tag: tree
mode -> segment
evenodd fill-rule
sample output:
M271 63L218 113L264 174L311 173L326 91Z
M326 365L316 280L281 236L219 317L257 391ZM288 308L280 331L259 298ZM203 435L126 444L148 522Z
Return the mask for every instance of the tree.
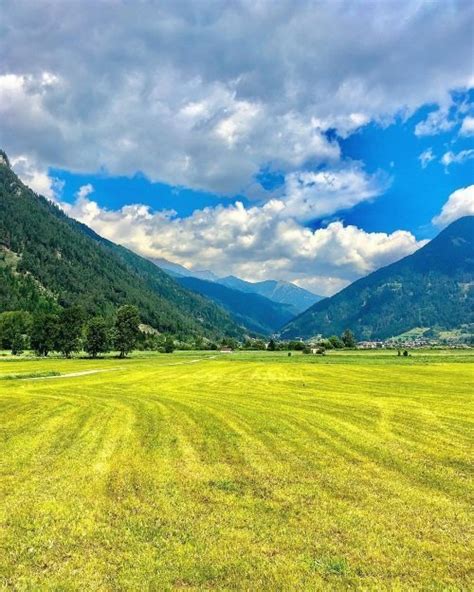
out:
M31 326L31 315L24 311L10 311L0 314L0 349L11 349L13 355L20 354L27 345L28 338Z
M80 350L80 343L82 334L84 318L84 314L81 308L78 307L64 308L59 314L59 318L55 349L59 351L69 358L72 352Z
M121 358L125 357L135 346L140 332L139 327L140 319L137 307L130 305L124 305L118 309L115 325L115 346L119 352Z
M344 343L338 336L334 335L330 337L329 336L328 340L332 345L335 349L340 349L344 348Z
M172 337L171 336L167 336L164 345L164 353L173 353L174 349L174 341Z
M109 352L109 334L107 325L105 321L102 317L95 317L89 321L86 327L86 334L84 348L86 352L94 358L96 358L98 354Z
M26 339L25 335L21 333L16 333L13 337L11 344L11 351L12 355L21 355L26 345Z
M324 348L325 350L329 350L334 349L334 347L332 343L329 339L322 339L324 340L320 340L318 344L319 346Z
M341 337L342 342L344 343L344 347L349 348L355 348L357 344L354 336L352 332L348 329L346 329L343 333Z
M239 348L239 344L237 340L235 338L229 337L224 337L221 341L221 347L229 347L235 350Z
M37 354L43 356L47 356L49 352L54 349L57 337L58 325L58 315L51 313L44 313L36 316L33 321L31 332L31 345Z
M276 349L276 344L274 339L272 337L269 342L267 348L268 351L275 351Z

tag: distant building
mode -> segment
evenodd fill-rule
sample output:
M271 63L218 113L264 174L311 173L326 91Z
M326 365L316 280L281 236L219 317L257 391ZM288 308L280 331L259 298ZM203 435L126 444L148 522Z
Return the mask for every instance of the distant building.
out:
M357 343L357 347L360 349L381 349L385 348L385 343L381 341L361 341Z

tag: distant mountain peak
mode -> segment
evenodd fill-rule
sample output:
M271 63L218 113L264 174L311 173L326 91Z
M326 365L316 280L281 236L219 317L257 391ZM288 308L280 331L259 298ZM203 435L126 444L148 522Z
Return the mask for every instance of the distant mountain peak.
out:
M181 265L162 258L156 258L151 260L162 269L179 279L189 277L212 282L217 283L231 289L247 294L255 294L263 297L275 303L286 306L288 311L294 316L299 314L323 298L290 282L282 280L265 280L257 282L250 282L231 274L223 277L219 277L209 270L199 270L189 269Z

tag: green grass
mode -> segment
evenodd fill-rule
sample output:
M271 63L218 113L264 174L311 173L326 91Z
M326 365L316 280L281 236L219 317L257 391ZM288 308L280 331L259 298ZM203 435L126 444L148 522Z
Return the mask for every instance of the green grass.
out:
M384 352L332 352L324 357L255 352L224 355L208 352L189 352L170 355L137 354L123 362L113 358L98 360L26 359L0 358L0 376L36 376L40 380L0 380L0 589L25 591L164 590L472 590L472 482L474 354L470 351L416 352L408 359Z

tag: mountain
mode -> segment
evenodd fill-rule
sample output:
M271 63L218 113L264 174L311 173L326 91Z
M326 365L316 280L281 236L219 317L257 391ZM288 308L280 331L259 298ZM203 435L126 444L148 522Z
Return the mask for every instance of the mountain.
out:
M283 328L280 335L284 338L309 337L319 334L328 335L339 334L346 329L351 329L358 339L383 339L401 334L416 327L453 329L474 322L474 216L468 216L455 221L430 242L414 253L355 282L334 296L317 303Z
M242 292L258 294L278 303L288 305L294 317L299 314L323 298L291 283L282 281L269 280L258 282L248 282L231 275L220 279L219 278L218 282L230 288L236 289Z
M225 335L241 336L243 331L224 310L212 302L182 287L154 264L124 248L102 238L86 226L70 218L59 208L24 185L10 168L7 156L0 151L0 310L37 310L79 304L90 314L112 315L116 307L128 302L139 308L143 321L160 331L184 336L191 335L215 338Z
M175 263L163 258L152 258L151 261L156 265L173 276L192 277L208 281L218 281L219 277L209 270L191 270L179 264Z
M288 305L278 303L258 294L242 292L217 283L203 280L193 277L177 277L176 280L184 287L209 298L227 310L234 320L251 331L265 335L270 335L295 316Z
M209 270L191 270L185 267L162 258L156 258L150 260L175 278L190 277L210 282L214 282L230 289L239 291L241 299L245 299L244 294L253 294L261 296L277 304L283 305L284 308L280 308L280 314L274 306L268 314L292 318L307 309L312 305L323 298L289 282L270 280L252 283L231 275L221 278ZM202 293L207 293L211 299L216 300L211 294L217 295L227 301L230 307L234 309L234 314L240 314L231 303L235 301L235 295L228 293L226 298L225 291L211 290L210 286L202 285L194 291ZM274 331L277 327L273 327L273 321L270 326L263 322L267 327L266 333ZM249 306L256 306L257 301L253 301ZM239 311L244 303L239 303ZM198 284L193 284L196 289Z

